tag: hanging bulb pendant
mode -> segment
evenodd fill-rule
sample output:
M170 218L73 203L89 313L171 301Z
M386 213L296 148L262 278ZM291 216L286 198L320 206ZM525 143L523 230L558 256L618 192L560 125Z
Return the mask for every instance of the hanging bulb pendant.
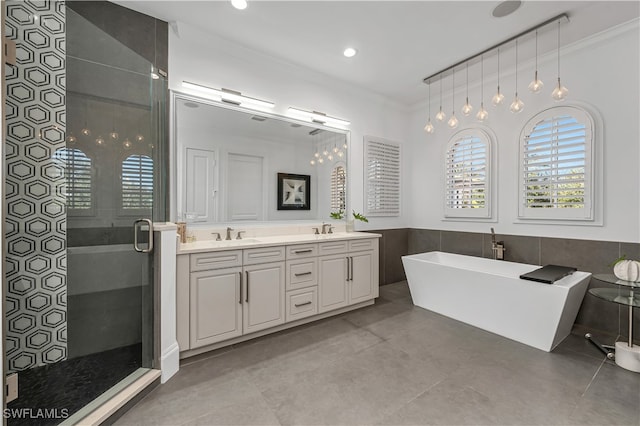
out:
M435 130L435 129L429 118L428 122L424 128L424 131L429 134L433 134Z
M471 113L473 109L472 105L469 103L468 96L466 99L466 103L464 104L462 108L462 112L465 116L469 116Z
M558 79L558 83L554 90L553 91L551 96L556 102L560 102L565 100L568 94L568 89L561 84L560 79L559 77Z
M536 71L535 73L534 80L532 80L528 87L529 91L532 93L536 94L540 92L544 85L544 84L538 77L538 72Z
M524 107L524 103L518 96L517 92L516 91L515 97L513 101L510 106L510 111L513 113L518 113L522 111Z
M451 113L453 114L452 115L448 121L447 124L449 128L454 129L458 127L459 122L455 115L455 111Z
M441 106L440 109L438 113L437 113L435 117L436 119L437 120L441 122L445 120L446 116L446 115L443 111Z
M497 107L498 106L502 104L504 100L504 96L500 91L500 85L499 87L498 85L496 94L493 96L492 100L492 104Z
M481 106L476 116L477 120L481 122L485 121L488 117L489 114L488 113L486 109L484 109L484 106L482 101Z

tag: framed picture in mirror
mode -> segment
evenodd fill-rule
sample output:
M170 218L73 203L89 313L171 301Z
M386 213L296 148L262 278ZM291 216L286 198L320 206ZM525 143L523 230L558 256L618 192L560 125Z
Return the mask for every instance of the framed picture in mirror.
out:
M277 210L310 210L310 175L303 175L284 173L277 173Z

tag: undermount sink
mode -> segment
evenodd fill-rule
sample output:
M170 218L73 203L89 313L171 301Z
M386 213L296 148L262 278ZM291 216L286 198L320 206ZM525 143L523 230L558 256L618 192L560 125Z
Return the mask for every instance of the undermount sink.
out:
M235 240L226 240L217 241L215 240L209 242L218 246L233 246L251 244L260 242L260 240L251 238L245 238L247 239Z

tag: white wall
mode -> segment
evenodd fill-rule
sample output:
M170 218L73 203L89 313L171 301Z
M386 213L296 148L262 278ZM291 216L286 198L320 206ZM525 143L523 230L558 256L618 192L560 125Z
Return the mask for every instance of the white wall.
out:
M428 135L422 130L426 122L427 108L426 102L411 114L408 152L404 156L411 183L408 188L410 199L408 223L409 227L476 232L488 232L492 225L498 233L507 234L634 242L640 242L640 156L639 103L640 48L639 21L635 20L562 48L561 65L562 83L570 89L567 105L586 105L599 113L603 122L601 145L603 156L604 185L603 198L595 199L601 208L599 215L602 226L578 226L516 223L517 212L518 138L523 126L535 113L558 104L549 97L556 79L556 57L554 53L543 56L539 62L539 74L545 85L542 93L533 96L526 88L533 75L534 65L530 61L519 66L519 94L525 103L525 110L517 116L509 112L508 107L514 96L514 82L513 67L501 76L501 88L506 97L505 104L498 110L489 103L496 86L496 76L485 76L485 106L491 114L486 125L497 135L498 201L497 221L492 223L443 221L442 165L445 145L454 132L442 124L436 126L436 134ZM463 117L459 110L465 100L462 84L457 83L459 89L456 93L456 114L461 120L457 130L476 125L475 119ZM475 80L468 91L476 112L479 106L479 86ZM439 92L432 90L432 120L439 106ZM451 115L451 93L444 93L445 113ZM513 65L513 55L503 55L503 64ZM452 85L449 77L444 86ZM457 82L463 83L463 74Z
M367 134L406 143L408 110L387 100L383 97L326 76L242 47L183 24L179 24L179 37L170 31L169 40L169 86L171 90L182 91L181 82L185 80L213 87L223 87L240 91L250 96L275 102L275 114L284 115L289 106L319 111L351 121L350 129L350 150L348 154L348 177L350 208L363 213L363 136ZM408 195L405 190L403 216L392 218L371 218L369 225L357 223L357 229L373 229L407 227L406 202ZM408 180L403 175L403 183Z

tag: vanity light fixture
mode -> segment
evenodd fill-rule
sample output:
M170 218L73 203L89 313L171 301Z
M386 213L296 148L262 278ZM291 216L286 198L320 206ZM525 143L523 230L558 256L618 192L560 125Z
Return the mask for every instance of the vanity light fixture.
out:
M430 84L428 84L428 121L424 128L424 131L429 134L433 134L435 129L430 119L431 113L431 107L430 88Z
M492 100L492 104L497 107L497 106L501 105L504 100L504 96L500 91L500 50L498 47L497 54L498 69L497 72L497 91L495 95L493 96Z
M231 3L233 7L239 10L243 10L247 8L247 4L248 5L246 0L231 0Z
M538 32L536 29L535 34L535 71L534 78L529 85L528 88L530 92L535 94L539 93L544 85L542 81L538 77Z
M469 103L468 92L468 70L469 64L467 61L466 66L466 103L463 105L462 109L462 113L466 116L470 115L473 109L472 105Z
M518 82L518 41L516 38L515 43L515 97L513 101L510 106L510 111L513 113L518 113L522 111L524 107L524 103L518 96L517 88Z
M484 108L483 100L484 98L484 58L482 55L481 62L481 87L480 85L481 91L481 105L479 110L476 116L477 120L481 122L485 121L488 117L488 113Z
M287 111L288 114L300 119L307 121L321 124L329 126L337 125L340 126L346 126L350 124L349 121L329 116L324 113L315 111L312 112L292 107L289 107Z
M553 91L551 95L554 100L558 102L565 100L568 94L568 89L561 84L560 75L560 20L558 20L557 37L557 60L558 74L557 85Z
M217 89L189 82L183 81L181 86L187 89L193 90L206 95L210 98L219 101L250 108L254 107L265 108L274 108L275 104L271 102L258 99L242 95L241 92L234 91L229 89Z
M452 129L454 129L458 126L459 122L457 118L455 116L455 68L453 69L452 80L452 115L449 119L447 123L448 127Z

